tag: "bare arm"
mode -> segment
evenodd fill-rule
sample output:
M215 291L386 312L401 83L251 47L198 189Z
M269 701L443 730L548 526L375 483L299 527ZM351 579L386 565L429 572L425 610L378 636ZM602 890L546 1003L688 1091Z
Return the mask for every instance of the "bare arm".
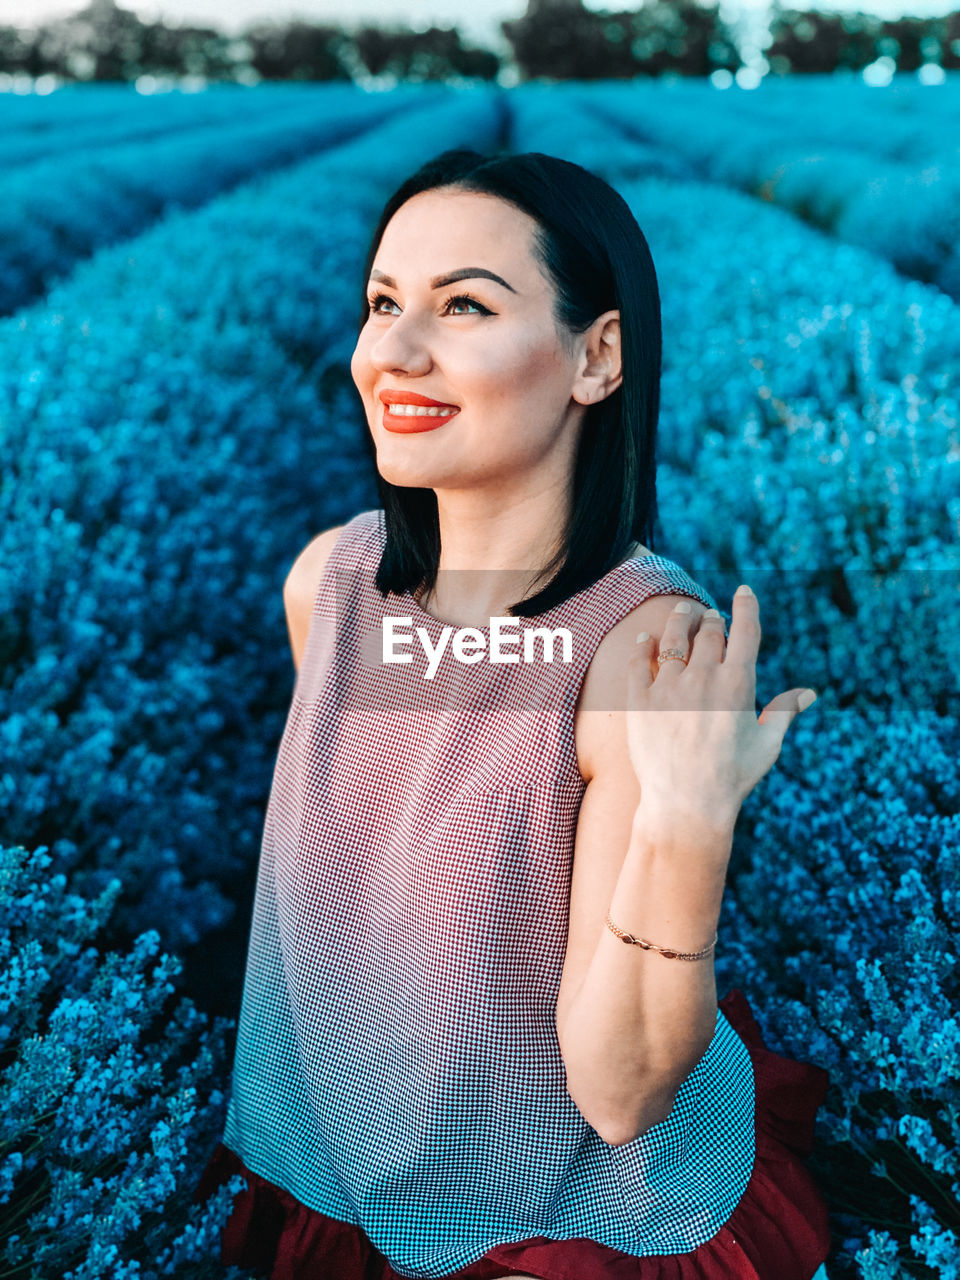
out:
M747 588L736 593L728 645L720 615L672 612L659 637L641 633L627 672L626 726L630 763L643 793L632 820L627 849L609 906L610 917L621 930L677 951L698 952L713 943L736 819L744 799L777 759L787 727L816 694L799 686L780 692L756 717L756 661L761 635L757 597ZM602 1137L616 1145L628 1142L669 1116L681 1085L709 1047L716 1026L717 1006L712 951L697 959L676 959L626 943L604 925L582 977L561 1013L558 1001L558 1028L571 1096ZM588 860L602 842L603 810L594 806L578 839L575 866L583 843ZM607 752L587 791L601 778L619 792L626 776L624 761ZM687 662L669 661L652 673L659 649L685 651Z
M557 1027L570 1092L581 1112L607 1143L626 1143L668 1116L679 1088L708 1047L716 1027L717 1001L713 953L697 961L679 961L621 941L604 923L598 927L593 956L581 984ZM682 828L670 829L647 821L641 801L631 825L626 853L609 907L610 918L625 931L676 950L695 952L709 944L716 931L732 840L732 824L692 817ZM578 843L604 840L602 809L592 807L578 830Z
M587 784L579 812L571 890L568 940L556 1015L557 1034L566 1068L568 1090L583 1115L607 1142L620 1143L667 1116L677 1089L709 1041L717 1013L712 959L682 963L622 942L604 924L607 911L620 927L665 946L696 951L712 939L720 904L703 909L706 919L683 926L682 911L693 906L686 892L686 873L676 877L677 861L663 862L674 846L677 829L667 829L659 842L650 821L640 821L641 789L629 757L626 726L626 667L636 650L635 635L643 628L660 637L682 595L659 595L645 600L606 635L588 670L578 709L578 760ZM697 970L694 989L683 995L675 990L678 977L690 983L694 975L673 973L677 970ZM706 608L689 598L693 630ZM690 1025L685 1033L677 1003L686 1003ZM698 937L687 945L682 935L692 930ZM674 900L680 894L680 912Z

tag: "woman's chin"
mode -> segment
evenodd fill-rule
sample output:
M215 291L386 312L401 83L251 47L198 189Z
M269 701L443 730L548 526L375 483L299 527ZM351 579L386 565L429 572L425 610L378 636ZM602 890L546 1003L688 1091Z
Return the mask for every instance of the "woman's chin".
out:
M387 482L395 486L425 488L432 488L442 481L435 469L422 467L396 465L378 456L377 467L380 475Z
M436 456L428 458L425 451L416 448L427 441L405 439L401 436L398 440L379 440L376 455L378 471L385 481L394 485L412 487L430 487L449 482L449 467L445 468Z

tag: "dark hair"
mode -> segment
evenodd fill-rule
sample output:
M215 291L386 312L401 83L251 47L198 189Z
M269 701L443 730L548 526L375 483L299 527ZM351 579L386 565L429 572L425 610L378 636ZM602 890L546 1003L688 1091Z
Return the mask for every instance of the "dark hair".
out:
M364 270L361 331L368 318L366 288L381 238L392 215L413 195L440 187L491 194L506 200L536 220L535 253L556 289L555 320L562 338L585 331L605 310L620 309L622 384L604 400L586 407L575 464L571 515L561 547L543 573L550 577L543 589L510 607L513 616L536 616L590 585L622 560L635 540L654 550L656 510L656 430L659 411L661 363L661 315L657 278L647 241L624 199L604 180L575 163L538 152L487 156L469 149L452 149L435 156L406 180L387 201L373 235ZM429 488L392 485L377 471L376 481L384 514L387 539L375 580L381 594L433 589L439 565L440 539L436 494ZM366 444L375 464L376 450L368 430Z

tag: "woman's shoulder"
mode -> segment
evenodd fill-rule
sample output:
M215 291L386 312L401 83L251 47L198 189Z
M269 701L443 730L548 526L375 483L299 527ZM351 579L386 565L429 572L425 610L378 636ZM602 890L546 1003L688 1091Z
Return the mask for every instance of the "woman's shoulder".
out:
M356 514L342 526L347 529L361 531L367 535L374 530L384 532L384 512L382 508L370 508Z
M299 667L299 663L309 631L310 622L322 579L327 571L335 572L338 565L353 565L361 558L378 533L378 518L383 513L375 509L358 513L343 524L332 526L315 535L299 553L288 571L283 587L283 597L295 667Z
M372 508L358 512L342 524L335 527L341 532L342 536L339 540L343 546L362 545L370 543L376 535L383 536L385 531L383 510L378 508Z
M298 559L302 562L301 571L306 578L316 583L328 562L333 559L351 560L357 554L372 546L382 534L382 509L371 509L357 513L342 524L331 527L316 535L304 549Z
M357 541L357 536L364 533L367 524L361 518L370 514L363 512L342 524L329 527L313 536L298 554L288 572L284 587L284 595L294 600L306 597L312 600L321 577L327 565L333 557L335 550L345 549Z
M712 595L674 559L641 548L624 563L630 567L614 581L619 603L616 613L620 615L606 631L596 651L591 665L617 662L634 653L637 632L645 630L656 639L661 635L677 604L684 600L690 603L693 623L708 609L718 607Z
M700 618L708 608L717 607L713 597L675 560L644 550L628 560L612 581L610 591L615 619L602 636L587 666L578 702L577 730L578 746L584 759L592 762L594 755L610 747L615 734L611 734L610 711L623 712L627 704L627 680L630 661L636 652L636 636L645 630L658 644L678 603L685 600L691 604L690 623L691 633L695 633ZM605 712L599 717L582 714L595 710Z

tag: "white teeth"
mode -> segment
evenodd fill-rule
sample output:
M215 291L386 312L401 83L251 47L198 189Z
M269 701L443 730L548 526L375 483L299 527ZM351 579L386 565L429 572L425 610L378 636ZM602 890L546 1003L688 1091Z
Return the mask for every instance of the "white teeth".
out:
M391 403L387 405L389 413L410 416L446 416L457 411L451 408L426 407L396 403Z

